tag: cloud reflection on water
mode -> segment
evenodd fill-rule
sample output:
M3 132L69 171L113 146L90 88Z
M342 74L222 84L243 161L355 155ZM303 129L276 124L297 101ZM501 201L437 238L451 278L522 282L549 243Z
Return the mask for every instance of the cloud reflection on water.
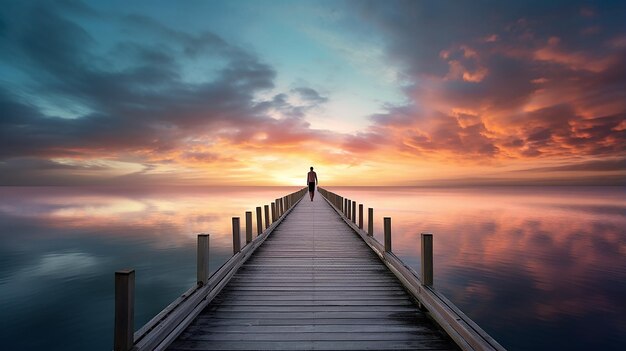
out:
M275 198L297 189L288 187L283 188L275 187L258 188L244 187L199 188L183 187L164 189L123 189L128 191L123 191L117 188L89 188L83 187L78 191L62 187L42 187L38 188L3 188L3 200L0 204L0 214L9 218L33 221L49 228L62 228L66 230L64 235L76 234L81 236L85 234L82 230L98 230L100 235L129 237L138 235L149 237L148 244L157 247L185 245L194 240L197 233L210 233L212 244L225 245L231 243L231 217L235 216L244 217L244 211L249 210L255 215L255 207L271 203Z

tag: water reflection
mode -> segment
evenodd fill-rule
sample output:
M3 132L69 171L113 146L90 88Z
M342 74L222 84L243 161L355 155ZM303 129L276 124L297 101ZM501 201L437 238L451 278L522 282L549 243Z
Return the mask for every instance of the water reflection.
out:
M295 188L184 188L147 189L42 187L32 188L0 187L0 308L0 337L4 348L13 350L50 349L110 349L112 338L113 272L124 267L134 267L137 275L136 308L136 327L141 326L175 298L195 283L195 246L197 233L211 233L211 249L210 270L215 272L232 254L231 216L244 216L244 211L254 209L295 190ZM38 330L38 337L32 338L33 327Z
M382 241L382 216L392 217L394 251L419 272L419 232L435 233L435 286L510 350L589 349L626 350L626 305L622 302L626 292L626 193L625 188L525 188L435 189L413 188L351 188L328 189L374 207L376 236ZM269 202L297 188L177 188L143 189L64 187L0 188L0 316L0 338L5 349L110 349L112 335L113 271L125 267L134 267L137 273L136 323L138 328L195 282L195 233L211 233L211 272L220 266L231 254L231 218ZM34 329L38 330L38 337L31 337Z
M435 285L448 297L508 348L533 350L562 348L573 349L625 349L626 309L623 299L626 293L626 191L622 188L565 188L537 188L431 189L408 188L382 189L335 188L331 190L375 208L375 230L377 238L382 241L382 216L392 216L393 250L419 272L419 232L435 232Z

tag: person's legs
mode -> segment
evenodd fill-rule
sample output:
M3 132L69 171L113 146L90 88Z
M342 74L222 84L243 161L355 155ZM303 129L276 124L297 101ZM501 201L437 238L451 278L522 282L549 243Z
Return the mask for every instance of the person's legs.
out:
M309 182L308 186L309 190L310 198L312 202L313 200L315 188L315 183L313 182Z

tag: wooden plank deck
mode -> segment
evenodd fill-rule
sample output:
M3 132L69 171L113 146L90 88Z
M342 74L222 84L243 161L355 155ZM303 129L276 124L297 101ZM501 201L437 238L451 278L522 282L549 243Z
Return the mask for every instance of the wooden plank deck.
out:
M315 201L310 202L307 195L241 267L224 288L183 332L169 346L168 350L234 350L255 349L290 350L313 349L317 350L368 349L457 350L457 346L420 310L398 280L361 238L354 232L320 195L316 194Z

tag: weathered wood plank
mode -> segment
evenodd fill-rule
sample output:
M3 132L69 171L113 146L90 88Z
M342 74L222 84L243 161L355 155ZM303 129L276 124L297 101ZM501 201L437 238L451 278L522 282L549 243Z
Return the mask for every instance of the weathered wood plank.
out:
M351 294L344 294L338 295L333 293L317 294L302 294L298 292L283 292L273 295L257 295L256 291L240 293L217 298L216 301L235 301L243 303L247 301L263 303L269 303L273 301L308 301L322 304L326 301L356 301L360 301L364 304L369 302L374 305L387 304L385 301L396 301L407 300L406 295L400 293L392 295L368 294L363 293ZM408 300L411 304L413 302Z
M219 311L208 311L206 310L201 313L202 316L209 316L223 318L240 318L261 319L265 318L269 319L282 318L306 318L310 319L323 318L327 319L336 318L344 319L353 318L361 319L392 318L413 318L416 312L412 311L349 311L335 312L315 311L306 312L296 311L274 312L247 312Z
M413 306L412 302L402 298L382 299L378 300L374 299L361 299L343 300L331 299L321 301L316 299L302 300L287 300L282 298L272 300L232 299L221 299L214 301L222 306L263 306L280 307L291 306L295 309L302 306L321 306L319 307L333 306Z
M310 325L257 325L253 326L243 325L212 325L210 333L377 333L418 332L426 335L432 334L432 330L424 326L413 324L377 325L354 325L348 324ZM206 332L204 325L189 326L186 332L188 336Z
M382 287L385 290L390 290L396 288L401 288L401 286L382 281L383 282L373 281L361 281L357 280L351 282L339 281L321 282L312 280L310 281L302 281L298 282L292 281L281 281L275 282L269 281L265 282L259 281L243 281L231 282L229 285L234 288L246 287L250 288L255 287L271 288L278 287L304 287L308 288L319 287L348 289L357 288L365 288L370 289Z
M355 331L351 332L303 332L287 333L278 331L276 332L272 331L265 333L261 333L246 331L231 332L215 331L208 333L202 330L193 330L181 335L180 341L211 341L215 342L224 341L275 341L278 337L282 341L402 341L417 340L425 342L440 339L441 335L431 332L405 331L394 332L390 331L364 332Z
M296 318L292 319L288 318L272 319L257 319L253 320L249 318L231 318L225 319L214 317L206 317L201 315L197 317L195 324L188 328L196 326L212 326L235 325L251 327L256 326L300 326L319 325L332 327L334 326L349 325L357 327L360 326L374 326L376 327L394 325L417 325L428 324L428 319L424 316L416 316L409 318L370 319L364 318L329 318L301 319Z
M377 350L390 349L413 350L454 350L446 341L430 340L428 342L420 341L316 341L266 341L262 342L256 341L249 341L245 342L239 341L224 341L220 342L208 341L178 341L168 349L173 351L182 350Z
M373 306L363 305L322 305L324 306L314 305L284 306L275 305L271 306L237 305L239 304L216 304L209 307L213 311L234 313L263 312L291 312L295 311L302 312L317 312L330 313L335 312L340 313L344 312L348 313L361 312L411 312L415 310L412 305L377 305Z
M228 290L223 294L233 294L238 296L241 295L245 296L254 294L260 298L263 296L299 296L305 298L309 298L329 296L344 297L353 297L368 296L373 298L397 296L407 297L406 292L401 290L393 291L361 291L357 290L351 291L310 291L307 293L300 291L288 291L278 292L280 291L253 290L246 292L235 291L227 287Z
M336 286L334 287L315 287L315 291L327 291L331 292L340 291L385 291L383 292L392 291L405 291L400 287L371 287L363 288L365 287L345 286ZM254 291L258 290L269 291L295 291L306 292L311 290L312 286L284 286L286 287L276 286L259 287L251 286L241 286L237 287L237 291Z

